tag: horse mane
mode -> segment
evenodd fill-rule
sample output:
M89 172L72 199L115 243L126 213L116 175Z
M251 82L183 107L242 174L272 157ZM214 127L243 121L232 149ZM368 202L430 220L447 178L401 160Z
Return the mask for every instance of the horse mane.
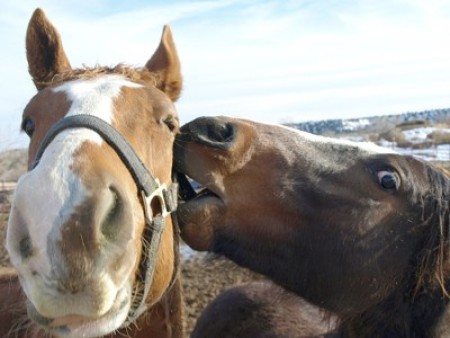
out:
M425 196L425 208L424 212L428 212L429 216L427 217L426 224L431 226L427 243L423 248L421 254L422 258L420 266L417 287L433 284L433 281L437 281L442 291L446 298L450 298L447 279L450 275L449 256L450 242L449 238L450 234L450 214L449 210L450 198L450 187L449 178L446 171L439 170L435 170L431 167L426 167L428 177L430 184L430 192L428 196Z
M430 336L450 300L450 259L449 255L450 243L449 235L450 231L450 217L449 213L450 193L450 181L447 173L428 165L424 165L425 174L428 179L428 191L419 202L422 209L422 222L414 226L421 228L424 234L423 241L419 244L420 248L412 259L411 268L397 289L385 300L363 313L347 318L342 318L340 327L344 337L389 337L393 336L420 337Z
M72 69L55 74L49 81L39 81L40 88L43 88L51 86L55 86L67 81L77 80L81 79L85 80L94 78L100 75L106 75L111 74L122 75L134 82L145 84L149 84L156 87L161 84L162 80L158 74L150 71L144 67L133 67L120 63L114 66L102 66L98 65L91 67L84 66L81 68Z

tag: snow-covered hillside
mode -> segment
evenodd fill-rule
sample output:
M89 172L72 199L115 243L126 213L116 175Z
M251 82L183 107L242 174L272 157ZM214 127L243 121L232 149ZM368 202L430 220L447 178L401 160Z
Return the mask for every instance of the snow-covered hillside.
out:
M311 121L296 123L290 123L286 125L297 129L316 134L333 133L337 134L342 133L369 130L373 128L391 128L399 124L406 123L413 121L425 121L432 125L439 122L448 121L450 118L450 108L446 109L439 109L416 112L410 112L402 114L377 116L363 118L345 119L335 119L315 121Z
M450 161L450 136L445 138L449 142L441 141L437 142L430 136L437 131L445 136L446 133L450 134L450 128L437 127L437 125L450 125L450 108L448 109L438 109L419 112L412 112L395 115L376 116L363 118L347 119L339 119L316 121L311 121L299 123L291 123L287 126L315 134L324 135L330 135L334 137L350 139L354 141L364 141L377 139L376 143L380 145L394 150L402 154L412 155L425 160L438 161ZM392 141L400 142L401 137L402 148ZM392 131L391 139L385 135ZM378 135L375 139L372 135Z
M413 145L423 144L428 146L422 148L410 147L398 147L394 142L390 142L382 139L377 143L380 145L392 149L401 154L410 155L429 161L450 161L450 144L437 144L436 146L428 136L432 133L437 131L443 133L450 133L450 129L446 128L426 127L421 128L416 128L402 131L403 134L406 140Z

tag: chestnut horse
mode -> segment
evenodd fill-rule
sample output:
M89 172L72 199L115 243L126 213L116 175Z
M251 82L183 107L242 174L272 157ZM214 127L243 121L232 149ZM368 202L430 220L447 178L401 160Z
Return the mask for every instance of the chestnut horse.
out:
M70 337L182 337L182 303L180 282L178 276L178 234L169 216L171 192L175 190L171 180L172 162L172 147L179 124L174 104L180 93L182 82L178 57L169 27L164 28L160 45L142 70L124 66L72 69L64 51L60 37L41 9L36 9L27 29L26 44L29 71L38 90L23 112L22 130L30 136L29 155L29 171L19 180L12 205L7 232L7 250L17 274L8 274L2 278L0 336L38 337L47 336ZM31 321L23 320L27 313ZM24 295L19 291L19 280Z
M225 117L198 118L183 127L175 143L175 169L191 177L207 189L197 196L185 188L187 202L179 206L177 213L183 239L194 249L210 251L227 257L237 263L267 276L284 288L302 297L308 302L338 316L339 320L337 335L347 337L448 337L450 317L449 295L450 277L449 240L449 210L450 186L448 177L428 164L408 156L402 156L371 144L361 144L313 135L284 127ZM228 292L228 299L215 304L214 311L226 319L226 312L239 302L232 300L233 292ZM255 291L246 308L260 304L265 300L264 293ZM220 319L211 312L203 316L211 323ZM263 304L266 310L252 312L257 314L270 312L270 304ZM204 337L197 328L195 337Z

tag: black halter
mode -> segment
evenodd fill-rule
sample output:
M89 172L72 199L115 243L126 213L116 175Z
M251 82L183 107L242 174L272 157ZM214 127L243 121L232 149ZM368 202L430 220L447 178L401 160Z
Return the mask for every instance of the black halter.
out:
M142 199L146 227L144 230L144 238L149 241L149 245L143 245L143 255L141 261L141 266L144 285L144 289L142 293L138 292L141 297L134 308L130 309L126 322L121 326L126 326L135 321L147 308L145 301L147 297L151 286L162 234L165 223L165 217L175 210L177 205L177 196L178 186L175 182L168 187L164 184L161 184L158 179L152 176L144 165L131 146L120 133L109 124L96 116L81 114L66 117L59 121L50 128L39 146L33 167L37 166L46 148L57 135L64 130L76 128L87 128L94 131L98 134L113 148L127 168L132 176L137 186ZM154 214L151 205L156 200L159 204L157 214Z

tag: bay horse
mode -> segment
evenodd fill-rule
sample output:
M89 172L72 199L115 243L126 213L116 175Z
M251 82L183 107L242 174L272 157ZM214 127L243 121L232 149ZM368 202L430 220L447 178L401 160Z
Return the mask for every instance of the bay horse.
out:
M450 337L450 311L448 290L450 285L449 232L449 209L450 189L449 178L431 165L409 156L403 156L371 144L351 142L318 136L280 126L264 124L242 119L223 117L202 117L182 126L174 147L175 169L195 180L206 189L196 195L188 185L182 191L186 202L178 206L177 213L182 238L193 248L222 255L243 266L267 276L282 287L339 319L336 330L332 329L329 335L339 337ZM225 321L231 308L239 308L239 302L233 300L234 291L228 291L228 297L215 304L214 309ZM264 293L254 291L246 309L254 315L262 312L248 309L265 301ZM220 319L210 312L203 316L211 323ZM195 337L206 337L197 328ZM265 312L275 305L265 304ZM223 334L215 337L234 337Z
M182 85L179 60L169 26L164 27L159 47L142 69L124 66L73 69L64 51L60 35L41 9L36 9L27 28L26 45L29 72L38 91L25 108L22 121L22 130L30 137L28 171L19 181L13 199L6 236L6 245L12 264L18 273L3 275L1 294L0 336L39 337L47 336L66 337L181 337L183 333L181 288L178 276L178 233L169 216L174 207L176 185L172 184L172 145L180 126L174 103L179 97ZM27 323L22 319L28 315L32 322Z

